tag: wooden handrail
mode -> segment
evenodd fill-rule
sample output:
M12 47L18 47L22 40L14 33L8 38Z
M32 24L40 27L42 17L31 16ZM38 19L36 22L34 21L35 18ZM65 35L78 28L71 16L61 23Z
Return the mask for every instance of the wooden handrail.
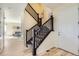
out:
M33 9L33 8L30 4L29 2L28 4L34 11L37 15L39 14Z
M34 12L37 15L37 19L30 13L31 11L29 12L25 7L25 11L27 11L35 19L35 21L37 21L38 22L39 19L39 14L33 9L33 7L28 3L26 7L29 6ZM38 20L37 20L38 19Z
M43 25L47 23L50 19L50 18L44 23L43 24Z
M53 32L54 30L53 26L54 28L53 24L54 26L53 22L54 18L51 14L51 16L44 24L43 22L43 26L45 24L50 20L51 20L52 30Z
M27 32L34 28L34 27L38 25L39 24L35 24L34 26L27 30Z

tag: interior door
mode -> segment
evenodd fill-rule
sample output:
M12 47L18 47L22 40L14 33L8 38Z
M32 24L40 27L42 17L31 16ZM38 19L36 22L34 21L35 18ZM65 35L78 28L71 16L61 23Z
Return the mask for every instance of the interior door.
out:
M0 9L0 54L3 50L4 46L4 23L3 16L3 12L1 8Z
M76 27L77 13L77 11L75 7L70 7L72 8L67 8L61 11L58 15L58 28L59 42L59 48L61 48L65 50L73 53L77 55L78 55L78 40L77 36L76 32L77 34Z

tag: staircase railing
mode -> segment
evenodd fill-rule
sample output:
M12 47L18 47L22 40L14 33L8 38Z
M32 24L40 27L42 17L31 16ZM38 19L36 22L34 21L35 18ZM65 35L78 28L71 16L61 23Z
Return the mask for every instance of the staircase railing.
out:
M42 32L42 34L38 36L39 33L38 33L38 30L37 29L34 29L34 31L33 31L33 55L36 55L36 51L38 47L41 45L43 41L45 40L46 37L48 36L51 31L53 31L53 26L52 25L53 25L53 17L51 16L52 17L47 20L42 26L45 26L43 28L46 27L48 30L44 31L44 33ZM39 29L43 27L39 27ZM43 29L40 30L41 32ZM46 32L46 34L44 34ZM42 38L41 36L43 36ZM43 35L42 35L43 34Z
M28 44L32 45L33 49L33 54L35 57L37 49L42 43L51 31L55 31L53 29L53 16L52 16L43 24L42 25L42 20L43 19L39 18L39 14L34 10L30 4L27 5L25 10L37 21L37 24L33 26L33 27L28 30L26 30L26 45L28 48Z
M52 23L53 19L52 17L48 19L42 26L44 26L48 28L49 29L48 32L46 30L46 34L42 40L39 40L40 43L39 44L37 47L38 48L41 44L51 31L54 31L53 28L52 24L53 26L53 21Z
M38 25L37 24L35 25L31 28L28 30L26 30L26 46L28 47L27 43L28 45L29 43L29 42L32 38L32 34L34 29L38 28Z
M26 47L27 45L28 47L27 43L30 43L30 40L32 40L32 30L37 28L39 26L37 25L39 20L39 15L32 7L29 3L28 3L25 9L25 11L27 11L34 19L37 23L37 24L32 27L28 30L26 30Z
M32 7L32 6L28 3L25 9L38 23L39 15Z
M54 26L53 22L54 22L53 18L54 18L52 14L49 19L42 25L45 26L46 26L53 31L54 31Z

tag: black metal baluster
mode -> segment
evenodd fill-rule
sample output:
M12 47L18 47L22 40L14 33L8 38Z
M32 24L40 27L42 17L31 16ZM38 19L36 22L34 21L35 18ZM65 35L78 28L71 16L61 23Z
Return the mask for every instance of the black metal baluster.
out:
M28 47L27 42L27 37L28 33L27 35L28 30L26 30L26 47Z
M36 48L35 45L36 47L35 43L36 45L35 40L35 35L36 37L35 32L35 28L33 31L33 56L36 56Z
M52 29L50 30L54 31L53 20L53 18L54 20L53 15L51 15L51 22L52 28L51 26Z

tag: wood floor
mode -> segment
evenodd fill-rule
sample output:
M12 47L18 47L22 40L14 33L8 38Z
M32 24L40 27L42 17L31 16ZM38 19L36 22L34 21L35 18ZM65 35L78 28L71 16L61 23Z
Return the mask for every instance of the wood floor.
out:
M41 56L73 56L75 55L71 53L63 50L64 49L57 48L53 48L51 49L46 51L46 53Z
M25 47L24 45L24 41L15 39L11 40L5 40L6 42L5 43L5 47L4 51L0 54L2 56L32 56L32 50ZM50 48L52 49L45 51L47 52L43 52L36 55L40 56L73 56L75 55L68 52L58 48Z

